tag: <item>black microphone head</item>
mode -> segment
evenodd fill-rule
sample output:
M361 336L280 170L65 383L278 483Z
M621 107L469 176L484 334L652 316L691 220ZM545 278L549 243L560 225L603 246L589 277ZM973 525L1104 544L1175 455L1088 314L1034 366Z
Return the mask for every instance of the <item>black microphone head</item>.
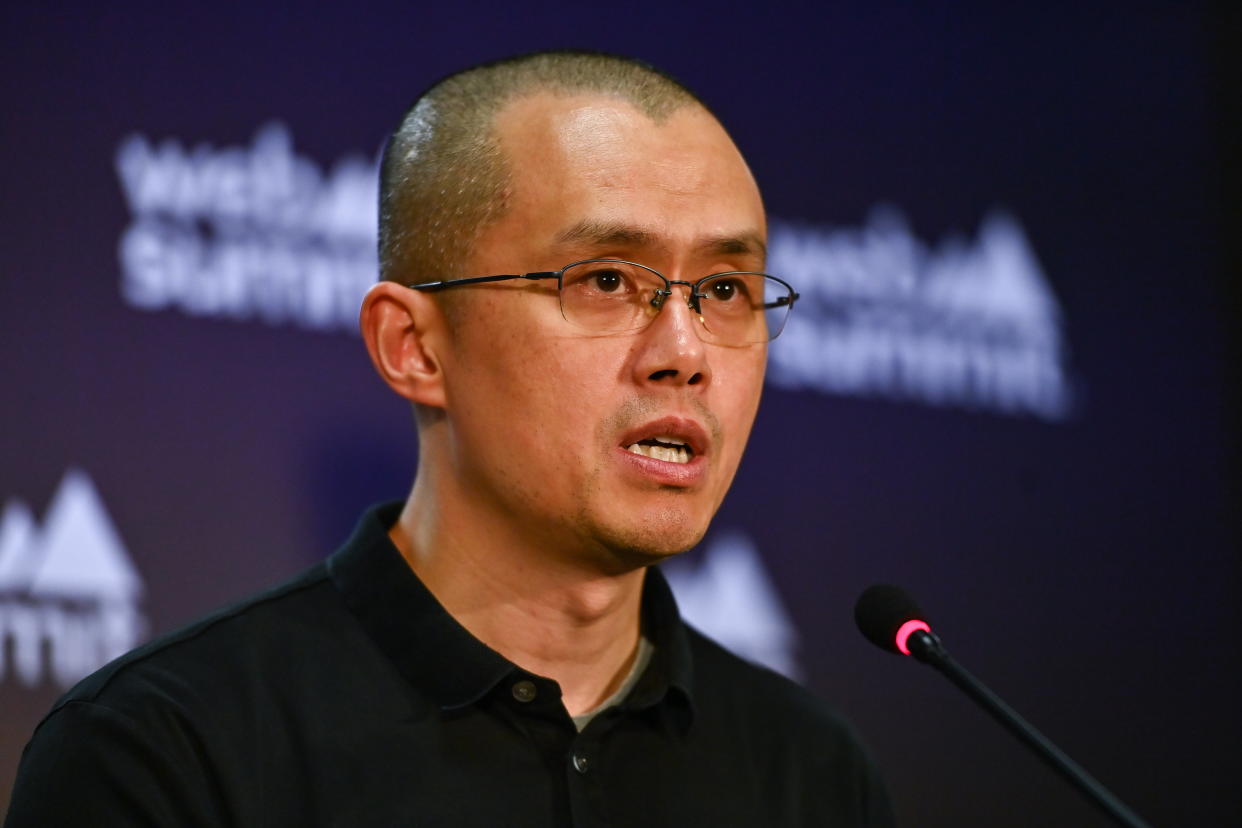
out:
M911 631L911 621L917 629L929 630L925 615L912 598L902 589L893 585L879 584L867 588L861 595L856 604L854 614L858 628L867 639L880 648L895 653L910 654L905 648L905 643Z

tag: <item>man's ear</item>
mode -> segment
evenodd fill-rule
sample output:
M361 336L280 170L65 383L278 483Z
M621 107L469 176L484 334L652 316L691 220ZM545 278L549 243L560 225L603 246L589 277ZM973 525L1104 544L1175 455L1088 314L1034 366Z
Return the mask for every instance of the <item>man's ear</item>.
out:
M446 404L440 350L446 341L447 332L445 319L434 299L428 294L410 289L391 281L381 281L371 287L363 301L360 313L360 329L370 357L378 373L397 394L415 403L440 408Z

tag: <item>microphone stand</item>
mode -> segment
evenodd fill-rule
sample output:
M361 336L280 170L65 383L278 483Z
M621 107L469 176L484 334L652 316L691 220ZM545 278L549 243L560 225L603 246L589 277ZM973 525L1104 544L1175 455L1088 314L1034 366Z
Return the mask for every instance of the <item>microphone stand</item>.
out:
M919 629L908 638L907 646L912 656L938 670L988 712L991 716L1036 753L1053 769L1119 824L1131 828L1150 828L1150 826L1101 784L1025 720L999 697L961 666L950 656L937 635Z

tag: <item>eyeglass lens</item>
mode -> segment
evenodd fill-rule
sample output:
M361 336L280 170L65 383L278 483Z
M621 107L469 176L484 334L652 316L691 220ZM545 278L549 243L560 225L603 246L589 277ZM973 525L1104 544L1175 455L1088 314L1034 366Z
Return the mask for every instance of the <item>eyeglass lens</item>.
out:
M658 273L638 264L618 261L587 261L563 269L561 281L561 307L567 321L580 327L599 332L620 332L645 327L659 311L665 300L676 301L684 286L673 286L673 296L664 296L665 282ZM789 310L789 289L775 279L759 273L726 273L708 279L699 285L699 310L705 340L725 344L765 343L781 331Z

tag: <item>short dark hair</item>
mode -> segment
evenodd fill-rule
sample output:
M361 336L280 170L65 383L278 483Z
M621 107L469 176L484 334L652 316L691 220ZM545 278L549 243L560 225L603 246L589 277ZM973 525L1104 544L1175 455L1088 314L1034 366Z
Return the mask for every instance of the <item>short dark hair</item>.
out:
M509 172L494 131L494 118L510 101L546 91L555 94L597 93L622 98L659 124L684 106L708 107L681 83L653 67L635 59L588 51L559 50L531 53L476 66L443 78L427 90L408 108L386 145L380 167L379 256L381 278L411 283L464 276L461 269L479 232L505 212Z

